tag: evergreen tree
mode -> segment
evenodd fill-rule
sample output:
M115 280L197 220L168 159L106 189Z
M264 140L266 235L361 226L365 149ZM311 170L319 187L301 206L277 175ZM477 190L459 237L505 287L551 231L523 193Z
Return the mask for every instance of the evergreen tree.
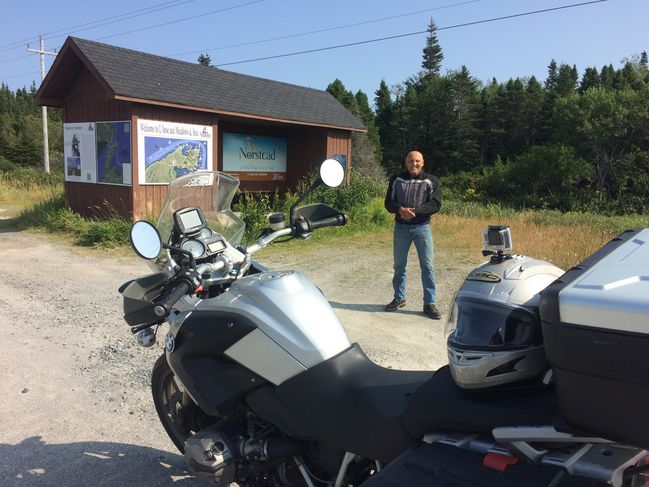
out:
M356 100L353 94L345 88L344 84L338 78L331 83L327 86L326 91L330 93L335 98L352 113L355 115L359 114L358 108L356 104Z
M557 95L558 86L559 82L559 77L557 65L556 60L552 59L548 66L548 75L545 82L545 87L548 93L552 96Z
M543 87L533 75L528 81L525 90L524 108L523 108L525 124L524 131L525 144L526 148L542 143L543 116L544 96Z
M399 157L396 153L397 141L395 122L395 104L392 99L390 90L384 80L382 80L378 89L375 93L375 97L374 101L376 109L376 116L375 120L381 144L382 158L382 164L386 171L392 173L394 167L400 167Z
M614 85L615 77L615 70L611 64L608 65L601 68L600 75L600 86L607 89L612 89Z
M431 18L427 28L428 34L426 41L426 45L423 51L423 56L422 67L427 76L438 76L440 72L443 55L441 47L439 44L436 32L436 25L432 18Z
M453 171L472 169L477 166L480 160L479 155L477 122L478 114L478 81L472 77L466 66L462 66L460 70L449 75L449 81L450 99L453 117L451 124L453 141L448 160L448 168Z
M576 89L578 78L578 73L575 65L571 66L564 64L559 65L556 86L556 94L559 96L567 96L573 93Z
M496 102L501 85L493 77L490 84L483 88L480 94L478 113L479 140L480 154L480 167L492 164L496 158L497 152L495 141L500 135L501 130L498 126L496 119Z
M595 67L588 67L585 71L580 84L579 92L582 93L589 89L593 87L600 86L600 77L598 72Z
M198 63L204 66L209 67L215 67L212 63L210 55L206 53L205 54L201 53L197 59Z
M29 90L22 88L17 89L15 93L11 91L7 85L3 84L0 87L0 157L3 161L3 168L12 167L16 165L33 165L42 168L42 126L41 109L34 104L34 97L37 91L34 83ZM62 126L60 113L59 109L49 109L48 114L48 122L51 166L54 170L63 160Z
M373 148L374 158L377 163L381 164L382 160L382 156L379 132L376 126L375 120L376 118L374 113L371 109L369 105L368 97L363 91L359 90L355 96L356 104L358 108L360 118L367 129L367 137Z

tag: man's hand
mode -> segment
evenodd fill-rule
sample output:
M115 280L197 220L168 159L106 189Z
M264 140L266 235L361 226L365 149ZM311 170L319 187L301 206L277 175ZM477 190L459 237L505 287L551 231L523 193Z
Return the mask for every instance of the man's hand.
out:
M400 215L403 220L408 221L414 218L415 216L414 208L408 208L402 207L398 210Z

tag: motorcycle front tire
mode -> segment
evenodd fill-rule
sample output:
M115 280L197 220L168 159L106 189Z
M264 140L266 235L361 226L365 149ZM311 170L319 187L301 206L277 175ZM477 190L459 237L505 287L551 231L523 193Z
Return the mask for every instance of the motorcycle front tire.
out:
M162 424L170 438L179 451L184 454L185 448L185 442L192 433L190 427L183 420L182 394L174 379L174 374L167 362L165 354L162 354L153 365L151 383L153 399L157 413Z

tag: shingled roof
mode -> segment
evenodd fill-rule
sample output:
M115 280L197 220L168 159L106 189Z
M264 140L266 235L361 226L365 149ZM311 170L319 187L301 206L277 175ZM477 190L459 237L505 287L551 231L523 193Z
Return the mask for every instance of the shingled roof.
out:
M60 98L61 83L52 82L57 76L57 67L71 64L62 60L73 52L115 99L128 99L153 103L180 105L193 109L204 109L212 112L265 118L289 122L332 127L354 130L365 130L363 124L333 97L328 92L218 69L73 37L68 37L48 75L39 89L36 101L42 105L51 104L53 99Z

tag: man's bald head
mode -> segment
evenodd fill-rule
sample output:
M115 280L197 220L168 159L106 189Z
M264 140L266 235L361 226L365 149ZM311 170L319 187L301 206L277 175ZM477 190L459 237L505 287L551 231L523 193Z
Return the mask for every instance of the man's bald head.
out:
M416 176L420 173L424 166L424 159L422 154L418 151L410 151L406 157L405 164L407 169L411 176Z

